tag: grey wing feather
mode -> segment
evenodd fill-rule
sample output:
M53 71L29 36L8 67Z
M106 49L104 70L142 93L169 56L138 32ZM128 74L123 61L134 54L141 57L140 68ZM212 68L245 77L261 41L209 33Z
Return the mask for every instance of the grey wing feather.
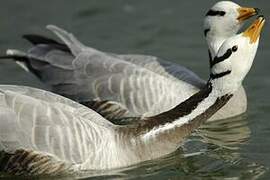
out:
M190 70L185 67L175 63L166 61L154 56L145 55L129 54L126 54L122 55L114 55L126 61L128 61L148 69L156 73L164 76L170 78L178 80L184 81L195 86L199 88L201 88L205 85L205 81L200 78L200 77Z
M95 100L97 101L92 100L94 101L82 102L80 103L86 106L95 111L101 115L106 119L107 119L115 124L119 124L119 119L121 119L126 117L130 117L133 115L124 107L120 103L112 101L101 101Z
M71 165L62 161L60 161L56 158L55 157L30 150L23 149L19 149L13 152L6 152L4 151L0 152L0 171L3 172L18 176L27 176L32 175L30 176L45 175L58 175L66 173L71 173L69 170Z
M121 59L135 64L142 67L146 68L151 71L169 78L176 78L177 80L181 80L191 84L199 88L203 87L205 85L205 81L200 78L194 73L188 69L175 63L165 61L159 58L153 56L141 55L135 55L129 54L125 55L121 55L109 53L105 53L109 56L113 56L115 59L116 57ZM71 50L75 56L79 54L79 53L83 51L87 51L89 54L94 53L95 53L99 50L89 47L87 47L82 44L71 34L67 32L62 29L52 25L50 25L46 27L54 32L54 33L62 39Z
M68 70L72 70L73 69L72 62L73 58L74 60L74 56L68 52L62 51L58 49L56 49L52 46L44 44L39 44L30 49L27 54L29 59L35 59L37 63L38 62L48 63L49 64L56 67ZM44 67L42 66L35 66L33 65L35 69L39 69ZM33 64L35 61L32 61Z
M124 108L128 109L133 116L143 115L149 111L151 116L155 112L159 113L169 109L184 100L198 90L199 79L192 83L188 83L197 75L182 67L174 69L174 64L163 62L155 57L139 55L118 55L105 53L83 45L71 34L61 29L54 26L47 27L62 39L70 49L73 54L47 45L38 45L32 48L29 52L30 62L34 68L34 72L38 74L42 81L49 85L52 89L52 91L60 94L80 102L85 102L95 100L106 100L119 102Z
M85 49L75 57L67 52L62 52L61 56L59 56L58 50L48 51L42 46L36 46L30 53L33 59L42 59L43 66L37 67L40 68L40 78L47 84L51 86L53 92L55 92L70 98L79 102L84 102L96 100L105 100L118 102L123 105L124 108L128 109L133 116L139 116L148 112L153 113L153 110L157 112L163 111L175 105L170 99L175 99L176 103L181 102L197 90L197 87L184 81L180 81L173 77L168 75L160 65L159 68L159 72L157 66L158 64L150 58L150 60L146 60L143 66L144 60L140 58L140 64L133 63L133 61L129 61L95 50L90 49ZM159 106L163 100L168 100L167 104L165 109L160 109L164 106ZM154 107L158 107L159 111L154 109ZM53 59L57 59L59 60L53 61ZM168 87L172 87L169 91ZM175 97L177 93L177 99Z
M86 107L63 97L41 90L25 87L0 85L0 139L2 150L9 152L13 152L19 149L28 149L55 157L61 161L73 164L78 164L82 163L88 158L95 156L96 148L95 143L101 143L102 141L101 137L108 135L112 132L115 126L93 111Z
M73 72L74 68L72 63L74 59L74 56L68 52L59 50L60 49L56 49L52 46L45 44L39 44L30 49L26 54L27 58L27 60L18 62L21 64L33 73L49 86L50 86L61 83L63 84L72 83L76 83L76 81L74 77L73 78L74 73Z
M85 46L79 41L70 33L69 33L62 29L57 27L57 26L52 25L48 25L47 28L48 29L50 30L58 36L70 49L74 56L78 55L81 52L88 47Z
M73 88L62 90L64 91L74 98L76 97L79 102L86 101L91 101L92 99L101 100L106 100L119 102L132 113L136 116L144 114L145 112L152 111L152 108L161 104L164 99L171 103L171 99L175 99L176 102L181 102L180 98L184 99L188 97L197 90L197 88L185 82L179 83L151 71L147 69L126 61L108 56L101 52L92 53L84 52L79 55L74 61L75 72L75 76L78 77L78 82L81 82L80 87L82 88ZM176 105L172 102L171 106Z

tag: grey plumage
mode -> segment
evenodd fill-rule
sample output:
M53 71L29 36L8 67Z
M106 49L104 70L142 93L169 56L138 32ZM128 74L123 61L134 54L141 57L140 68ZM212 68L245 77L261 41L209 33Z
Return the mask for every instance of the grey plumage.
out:
M121 106L130 111L128 115L135 116L155 115L170 109L200 90L204 86L205 81L199 78L196 74L182 66L162 60L154 56L138 55L120 55L102 52L92 48L85 46L76 39L72 34L68 33L61 29L54 26L48 26L49 29L59 36L65 44L55 43L53 40L39 39L34 42L35 46L28 51L26 64L27 63L30 70L36 74L41 80L50 87L53 92L63 95L79 102L83 103L95 100L102 101L115 101L121 104ZM216 119L232 116L239 113L239 111L244 112L246 107L239 106L236 110L231 104L223 111L221 110ZM243 102L245 99L241 92L240 98ZM41 45L36 43L41 41ZM239 95L235 98L239 99Z
M25 87L1 85L0 99L0 137L1 147L0 151L14 155L20 156L16 150L28 151L29 157L32 156L30 151L36 151L33 153L43 152L39 156L48 160L47 162L53 161L52 164L65 164L66 170L71 170L76 167L70 167L75 164L80 165L86 162L89 158L95 162L95 153L100 152L99 147L104 143L106 144L114 132L115 126L105 119L90 109L70 100L46 91ZM39 166L40 164L34 161L29 161L29 166ZM7 163L2 169L7 170L11 168ZM11 161L15 162L14 157ZM27 173L25 172L17 172L20 173ZM36 175L42 172L37 172ZM98 143L100 146L96 146ZM63 169L59 167L62 171Z

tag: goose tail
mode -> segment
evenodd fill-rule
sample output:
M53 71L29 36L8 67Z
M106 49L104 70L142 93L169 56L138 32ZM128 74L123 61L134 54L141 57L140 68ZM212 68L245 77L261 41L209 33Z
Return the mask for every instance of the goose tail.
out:
M20 50L14 49L9 49L5 52L7 53L3 55L0 55L0 59L13 59L19 61L25 61L23 60L28 59L27 53L24 52Z

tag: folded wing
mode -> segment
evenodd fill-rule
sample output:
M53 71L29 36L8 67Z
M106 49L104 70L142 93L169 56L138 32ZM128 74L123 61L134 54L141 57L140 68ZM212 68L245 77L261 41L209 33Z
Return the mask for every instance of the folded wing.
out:
M0 85L0 151L3 151L7 153L14 153L18 150L29 151L53 157L59 161L72 165L84 163L87 159L95 157L95 153L97 153L99 148L105 143L106 144L113 135L115 126L98 114L90 109L65 98L45 91L32 88L15 86L8 86Z

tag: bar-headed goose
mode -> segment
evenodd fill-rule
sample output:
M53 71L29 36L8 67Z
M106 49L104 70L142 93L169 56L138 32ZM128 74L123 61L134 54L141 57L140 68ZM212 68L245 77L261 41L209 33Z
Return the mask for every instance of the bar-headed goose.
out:
M126 108L129 111L128 116L143 116L156 115L170 109L200 90L207 83L194 73L182 66L152 56L138 55L122 55L106 53L85 46L81 43L72 35L61 29L54 26L48 26L48 28L61 38L64 44L59 43L54 40L34 35L23 36L35 45L26 53L15 50L7 50L7 57L12 57L19 61L26 63L27 68L49 86L53 92L57 93L82 103L104 115L115 109L119 112L124 112ZM207 12L204 23L204 30L211 57L213 57L223 42L228 38L235 35L245 20L254 15L259 11L255 8L245 8L229 1L222 1L217 3ZM238 115L246 111L247 104L245 92L241 86L230 103L217 113L213 119L220 119ZM148 81L142 81L140 74L136 74L134 69L140 69L143 68L152 72ZM120 68L124 62L126 70L123 74L121 71L116 72L115 68ZM158 88L150 86L157 81L161 81L161 75L164 82L160 83ZM117 106L109 101L119 102ZM173 82L176 88L171 88ZM113 107L108 110L107 107Z
M228 39L223 43L213 61L209 81L201 90L169 111L150 117L143 118L135 124L123 126L115 125L111 123L94 111L73 101L47 91L26 87L4 85L0 86L0 146L1 150L0 169L11 174L22 175L30 175L68 173L79 172L83 170L104 169L117 168L156 158L175 151L187 136L228 102L233 96L234 92L238 89L251 66L257 50L260 33L264 23L264 18L260 17L244 32Z

